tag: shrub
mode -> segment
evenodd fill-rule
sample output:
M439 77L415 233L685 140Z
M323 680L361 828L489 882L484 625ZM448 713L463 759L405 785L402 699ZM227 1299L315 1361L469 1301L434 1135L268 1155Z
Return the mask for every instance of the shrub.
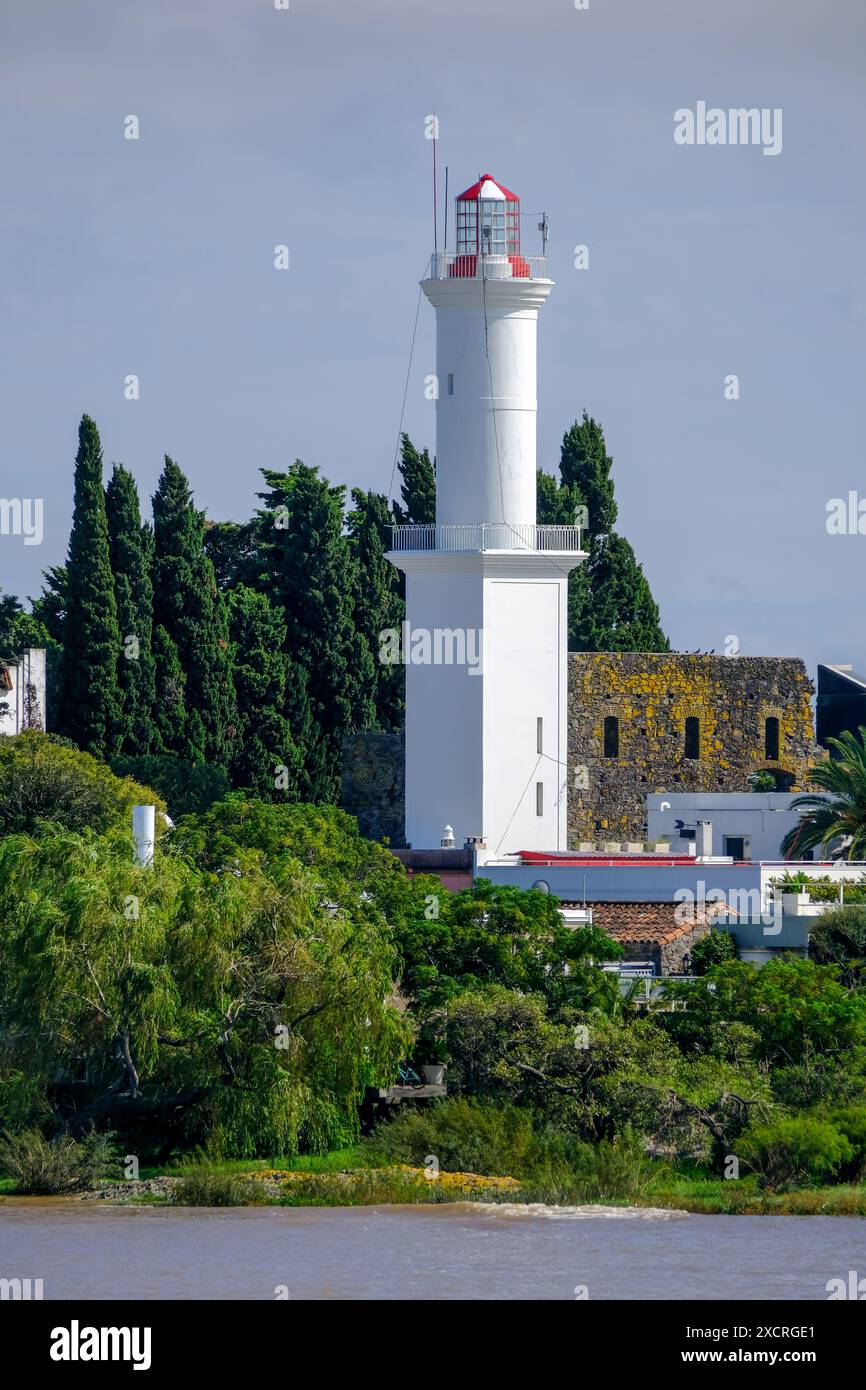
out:
M747 1129L737 1142L737 1153L759 1176L759 1186L774 1191L783 1191L796 1185L813 1186L832 1180L842 1165L854 1158L854 1148L841 1130L828 1121L802 1115L796 1118L783 1118Z
M263 1201L263 1192L257 1184L236 1174L220 1174L204 1168L187 1170L174 1186L173 1200L176 1205L204 1207L234 1207L251 1205Z
M736 958L736 946L733 938L726 929L713 929L696 942L691 952L691 972L696 975L705 975L714 965Z
M430 1154L436 1157L443 1172L470 1172L487 1176L514 1176L530 1186L537 1200L598 1202L631 1200L645 1192L650 1182L667 1170L647 1157L640 1139L627 1128L614 1142L603 1140L595 1144L581 1143L548 1126L531 1109L451 1097L427 1109L409 1110L380 1126L368 1143L377 1161L421 1165Z
M394 1119L379 1126L369 1142L379 1161L423 1166L428 1155L435 1155L442 1170L502 1176L519 1176L539 1161L541 1147L534 1130L532 1112L513 1106L498 1107L489 1102L457 1097L446 1099L428 1108L406 1109Z
M95 1185L105 1174L114 1157L113 1144L110 1136L93 1133L78 1142L67 1134L48 1141L39 1130L33 1129L0 1136L0 1167L15 1180L17 1191L30 1195L54 1195L85 1190Z
M828 1116L829 1123L845 1137L852 1149L852 1157L844 1162L840 1175L843 1181L857 1183L866 1178L866 1106L850 1106L832 1111Z
M668 1171L665 1165L649 1158L639 1137L627 1128L614 1141L602 1140L594 1145L582 1144L576 1148L574 1156L574 1180L583 1200L596 1202L633 1200L645 1194L651 1184L659 1181Z

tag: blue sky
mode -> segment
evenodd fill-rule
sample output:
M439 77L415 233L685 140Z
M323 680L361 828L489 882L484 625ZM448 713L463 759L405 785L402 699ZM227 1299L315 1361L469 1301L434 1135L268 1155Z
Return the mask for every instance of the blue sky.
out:
M0 137L3 153L0 247L2 496L45 498L44 543L0 535L0 586L21 596L38 592L41 571L66 555L77 422L84 410L99 422L107 461L124 461L149 500L166 451L188 472L199 504L215 519L245 519L254 507L260 468L315 462L333 481L388 490L421 273L432 246L428 112L440 116L439 169L449 166L453 193L488 170L550 218L553 292L540 327L539 463L554 469L562 433L585 406L603 424L614 463L621 526L642 561L675 646L721 650L732 633L744 652L866 664L863 600L866 536L826 534L826 502L853 489L866 499L862 421L866 278L863 261L866 9L859 0L729 0L592 0L586 12L567 0L293 0L287 13L268 0L4 1L0 5ZM674 110L697 104L783 108L783 153L771 159L755 147L680 147L673 142ZM434 411L422 388L433 367L433 313L423 303L404 423L417 443L434 445ZM291 270L273 269L273 247L290 246ZM141 399L124 400L124 377L139 375ZM573 269L574 245L589 246L589 270ZM139 116L140 140L122 138L126 115ZM740 400L724 400L724 378L739 375ZM524 249L537 250L533 219L526 220Z

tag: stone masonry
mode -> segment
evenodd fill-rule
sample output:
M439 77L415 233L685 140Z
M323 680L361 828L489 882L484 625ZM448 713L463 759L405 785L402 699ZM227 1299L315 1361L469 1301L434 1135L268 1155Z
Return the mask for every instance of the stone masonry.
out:
M669 791L748 792L750 772L768 770L781 790L802 790L807 784L808 767L825 753L815 743L811 706L812 684L801 659L670 653L570 653L569 658L569 846L577 849L582 842L635 841L644 839L647 794ZM362 833L376 840L386 836L394 847L403 846L404 746L400 733L361 733L345 739L341 805L358 819ZM766 757L767 719L778 719L778 758ZM617 756L605 756L605 719L616 720ZM689 725L692 747L686 744L686 720L698 721Z
M569 654L569 844L576 848L582 842L626 841L643 839L646 794L670 791L748 792L748 774L766 769L774 776L779 790L802 790L806 784L809 766L821 755L815 744L810 699L814 688L800 659L643 652L639 653L573 653ZM778 758L766 757L766 719L778 719ZM605 719L618 721L609 731L607 756L605 746ZM693 747L686 744L686 720L698 721L690 725Z

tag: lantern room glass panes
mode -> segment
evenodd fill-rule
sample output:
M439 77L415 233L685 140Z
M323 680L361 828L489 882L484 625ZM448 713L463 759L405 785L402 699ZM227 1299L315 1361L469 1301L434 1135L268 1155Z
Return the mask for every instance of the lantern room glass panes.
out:
M518 200L493 199L456 201L457 239L457 255L474 255L479 253L498 256L518 255L520 250L519 223L519 204Z

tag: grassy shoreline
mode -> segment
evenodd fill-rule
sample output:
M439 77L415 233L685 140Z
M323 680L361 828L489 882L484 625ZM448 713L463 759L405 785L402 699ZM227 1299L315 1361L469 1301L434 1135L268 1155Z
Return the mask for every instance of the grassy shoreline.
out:
M762 1192L753 1177L727 1181L693 1173L664 1172L650 1178L640 1190L610 1195L587 1191L572 1183L523 1181L514 1178L447 1172L431 1178L424 1169L403 1164L375 1165L360 1147L317 1156L289 1157L284 1159L201 1162L142 1168L138 1181L108 1180L74 1198L140 1205L193 1205L207 1207L266 1205L302 1207L329 1206L427 1205L460 1202L651 1208L707 1215L828 1215L866 1217L866 1185L842 1185L793 1189L782 1193ZM11 1179L0 1179L0 1200L16 1199L17 1194Z

